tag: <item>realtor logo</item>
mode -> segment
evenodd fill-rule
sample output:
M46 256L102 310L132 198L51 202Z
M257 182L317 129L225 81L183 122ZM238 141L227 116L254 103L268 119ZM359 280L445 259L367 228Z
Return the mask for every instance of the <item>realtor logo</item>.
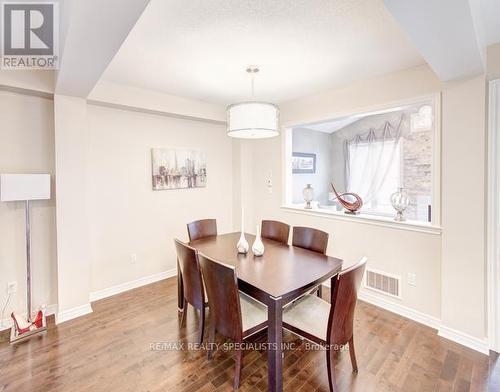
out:
M2 69L58 69L59 49L58 41L59 23L58 4L54 2L1 2L2 14Z

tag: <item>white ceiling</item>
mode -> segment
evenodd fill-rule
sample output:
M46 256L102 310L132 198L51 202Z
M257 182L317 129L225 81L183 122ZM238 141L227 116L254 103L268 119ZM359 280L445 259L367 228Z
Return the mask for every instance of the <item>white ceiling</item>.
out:
M399 0L385 0L385 4L407 33L428 63L441 80L452 80L466 77L481 73L484 67L484 63L478 43L478 39L474 21L480 19L479 11L475 17L471 11L469 0L424 0L407 2Z
M99 0L64 0L61 4L61 40L63 57L57 73L56 92L60 94L85 97L89 94L124 41L147 5L149 0L107 0L103 2ZM109 29L109 22L112 18L114 27Z
M483 30L481 33L485 36L483 38L485 46L488 46L500 42L500 0L468 0L471 1L471 8L474 3L479 3L479 12L481 20L483 26Z
M328 121L315 123L302 126L300 128L305 128L310 130L317 131L325 133L333 133L358 121L363 117L361 116L350 116Z
M250 81L244 70L249 64L257 64L261 70L257 77L255 87L255 99L267 100L279 103L356 80L411 67L425 62L385 8L382 0L210 0L152 0L102 77L105 80L196 99L225 104L250 98Z
M500 0L422 0L416 1L384 0L385 5L411 39L427 62L442 81L457 80L485 72L487 46L500 42Z

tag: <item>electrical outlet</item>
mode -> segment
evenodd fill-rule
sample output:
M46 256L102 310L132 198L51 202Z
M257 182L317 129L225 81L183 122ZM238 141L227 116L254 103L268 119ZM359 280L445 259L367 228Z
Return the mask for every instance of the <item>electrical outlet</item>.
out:
M13 294L17 292L17 282L15 281L11 281L13 282L8 282L7 287L7 293L9 294Z
M414 273L408 273L407 277L408 285L415 286L417 286L416 278L416 274Z
M136 264L137 262L137 254L133 253L131 254L130 255L130 263L132 264Z

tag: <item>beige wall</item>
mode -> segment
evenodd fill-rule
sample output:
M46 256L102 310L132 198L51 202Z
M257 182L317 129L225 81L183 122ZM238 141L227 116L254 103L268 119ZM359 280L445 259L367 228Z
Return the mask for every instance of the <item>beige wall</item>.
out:
M382 104L426 95L430 93L440 91L441 83L428 66L421 66L368 80L357 81L346 86L305 97L301 99L281 104L280 109L282 126L285 127L308 122L319 121L344 115L352 114L353 111L364 112Z
M186 223L201 218L217 218L219 232L226 232L232 229L233 198L232 189L232 140L226 136L224 126L90 105L88 109L89 135L89 210L91 265L91 291L96 291L176 268L176 261L173 238L187 239ZM206 151L207 158L208 184L206 188L153 191L151 183L151 147L160 147L186 149L200 149ZM137 254L137 263L131 263L131 254Z
M291 224L309 225L328 231L331 235L328 253L353 261L364 255L368 256L370 267L403 276L402 300L381 298L443 321L444 326L481 340L485 337L484 258L484 167L485 163L484 94L484 78L480 77L444 86L426 65L325 92L280 105L284 127L311 121L327 119L429 94L442 93L443 139L443 197L443 235L415 232L295 213L279 209L283 199L282 142L279 138L254 142L253 150L253 190L251 199L254 206L256 219L269 218L281 219ZM272 195L267 191L265 173L272 171L275 184ZM417 287L406 285L408 272L417 274Z
M36 70L30 71L22 70L22 73L17 70L8 70L0 69L0 86L4 85L5 86L36 91L46 93L54 93L55 77L55 71L45 70Z
M51 173L53 182L55 173L54 154L53 101L46 99L0 91L0 164L0 173ZM4 305L7 283L13 281L18 282L18 291L12 297L5 311L4 318L10 318L11 311L26 312L26 268L24 210L24 202L0 202L0 306ZM53 193L51 200L32 202L32 258L33 308L43 304L51 305L57 303L55 195Z
M244 231L254 233L256 227L254 203L253 200L254 196L253 189L254 169L252 164L253 160L253 140L246 140L232 139L233 155L233 228L241 230L242 205L244 208ZM275 181L271 174L271 181ZM266 180L268 175L273 173L267 173Z
M90 274L89 249L89 221L87 201L88 183L87 179L88 155L87 106L85 99L60 95L55 95L54 100L55 149L57 204L57 238L58 306L57 323L72 317L73 309L79 309L79 315L91 311L89 300Z
M469 80L448 84L444 87L442 103L443 120L442 145L442 222L443 230L442 253L442 321L445 326L479 337L485 337L485 292L486 288L485 279L485 168L486 157L485 112L485 78L481 76Z
M487 75L488 79L492 80L500 78L500 43L492 45L487 48Z
M159 92L115 83L101 80L95 86L88 98L91 101L103 102L107 104L123 105L135 108L140 108L148 110L165 112L177 116L182 116L218 122L224 122L226 119L225 106L166 94Z

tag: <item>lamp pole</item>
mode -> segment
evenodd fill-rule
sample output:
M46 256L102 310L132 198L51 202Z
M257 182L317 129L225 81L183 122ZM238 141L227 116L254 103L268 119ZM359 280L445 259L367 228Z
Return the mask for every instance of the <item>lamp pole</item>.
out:
M27 320L31 321L32 314L31 293L31 239L30 216L30 204L29 200L25 200L25 220L26 242L26 246L27 268Z

